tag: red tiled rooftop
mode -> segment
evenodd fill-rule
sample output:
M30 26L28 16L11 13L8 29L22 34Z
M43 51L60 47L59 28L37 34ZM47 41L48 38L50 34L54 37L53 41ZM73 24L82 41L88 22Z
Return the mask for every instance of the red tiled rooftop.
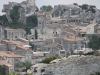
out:
M69 34L74 34L74 33L66 31L65 32Z
M6 65L7 61L7 60L0 60L0 65L4 65L4 62Z
M29 48L24 47L20 45L17 45L17 47L25 50L29 50Z
M64 37L64 41L65 40L72 42L76 42L76 40L72 38L68 38Z
M15 65L13 65L7 62L9 61L5 60L0 60L0 65L4 65L9 67L13 67Z
M19 58L23 57L23 56L15 54L12 52L4 51L0 51L0 56L4 57L2 56L13 58Z
M16 44L12 42L8 42L8 44L15 45L16 45Z

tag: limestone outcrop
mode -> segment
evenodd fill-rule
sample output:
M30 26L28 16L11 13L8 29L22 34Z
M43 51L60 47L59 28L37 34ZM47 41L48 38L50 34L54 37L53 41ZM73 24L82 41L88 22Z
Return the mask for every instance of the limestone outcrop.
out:
M73 56L69 56L66 61L67 62L63 62L59 64L47 67L46 70L46 75L86 75L95 74L95 72L100 72L100 56L85 56L75 55Z
M24 23L26 22L26 17L33 15L34 15L37 9L36 5L35 4L35 0L29 0L25 1L21 2L23 3L10 2L8 3L10 4L6 4L3 6L3 10L1 11L5 12L7 18L9 22L12 22L12 19L10 17L10 10L14 8L12 7L16 6L14 5L21 6L19 9L20 17L18 21Z

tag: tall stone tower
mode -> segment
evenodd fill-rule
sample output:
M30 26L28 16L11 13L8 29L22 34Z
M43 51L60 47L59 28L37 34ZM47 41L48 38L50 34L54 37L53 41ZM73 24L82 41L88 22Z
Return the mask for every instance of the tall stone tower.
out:
M35 5L35 0L27 0L28 3L31 7L31 5Z

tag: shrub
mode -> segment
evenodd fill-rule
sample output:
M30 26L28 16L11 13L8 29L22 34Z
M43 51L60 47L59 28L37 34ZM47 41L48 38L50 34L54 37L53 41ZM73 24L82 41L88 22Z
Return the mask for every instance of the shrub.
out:
M55 56L51 56L47 58L45 58L45 59L40 62L42 63L47 63L47 64L54 60L58 58L61 58L57 55Z

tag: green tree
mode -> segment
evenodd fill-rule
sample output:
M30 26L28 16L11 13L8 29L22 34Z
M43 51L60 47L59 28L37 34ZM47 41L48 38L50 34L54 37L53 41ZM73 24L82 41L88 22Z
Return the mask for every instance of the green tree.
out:
M78 6L78 4L76 3L74 3L72 4Z
M13 22L9 23L6 17L6 15L4 15L0 16L0 20L2 20L4 24L3 25L4 27L15 28L13 29L21 28L25 30L27 34L31 34L30 29L36 27L37 27L38 23L38 20L36 15L32 15L26 18L26 24L22 23L19 23L18 21L20 17L20 15L19 10L21 6L19 5L15 5L10 11L10 16L12 20L12 21ZM38 8L37 6L37 10L38 12Z
M90 7L89 10L90 11L93 13L96 13L96 10L92 7Z
M29 62L27 60L24 64L26 69L26 73L28 69L31 69L29 68L33 65Z
M0 15L0 20L5 21L3 22L8 22L7 17L6 19L6 15L2 15L1 17Z
M0 65L0 75L6 75L6 70L5 65Z
M19 62L15 64L15 67L18 68L23 68L24 66L24 62Z
M31 28L37 27L38 24L38 20L36 15L33 15L26 18L26 20L27 26Z
M15 64L15 68L19 69L20 71L21 68L25 68L26 73L27 72L28 68L29 70L32 65L30 62L26 61L24 62L19 62Z
M33 75L31 74L27 73L29 74L25 74L28 75Z
M82 9L87 10L88 8L88 4L83 4L81 7Z
M49 12L54 8L50 5L46 6L44 5L41 7L40 8L41 10L47 12Z
M38 33L36 27L35 30L35 39L38 39Z
M47 63L47 64L54 60L58 58L61 58L57 55L55 56L51 56L47 58L45 58L45 59L40 62L42 63Z
M13 22L18 22L18 21L20 17L19 8L22 6L19 6L15 5L11 11L10 9L10 16Z
M96 72L95 75L100 75L100 72ZM89 75L93 75L95 74L91 74Z
M27 25L25 29L27 33L27 34L31 34L30 29L35 28L33 27L37 27L38 23L38 20L36 15L33 15L28 17L27 16L26 21Z
M89 47L93 49L93 50L97 50L100 49L100 40L97 36L93 35L92 38L92 40L91 38L89 44L88 42Z
M14 72L12 73L7 74L10 75L21 75L16 72Z

